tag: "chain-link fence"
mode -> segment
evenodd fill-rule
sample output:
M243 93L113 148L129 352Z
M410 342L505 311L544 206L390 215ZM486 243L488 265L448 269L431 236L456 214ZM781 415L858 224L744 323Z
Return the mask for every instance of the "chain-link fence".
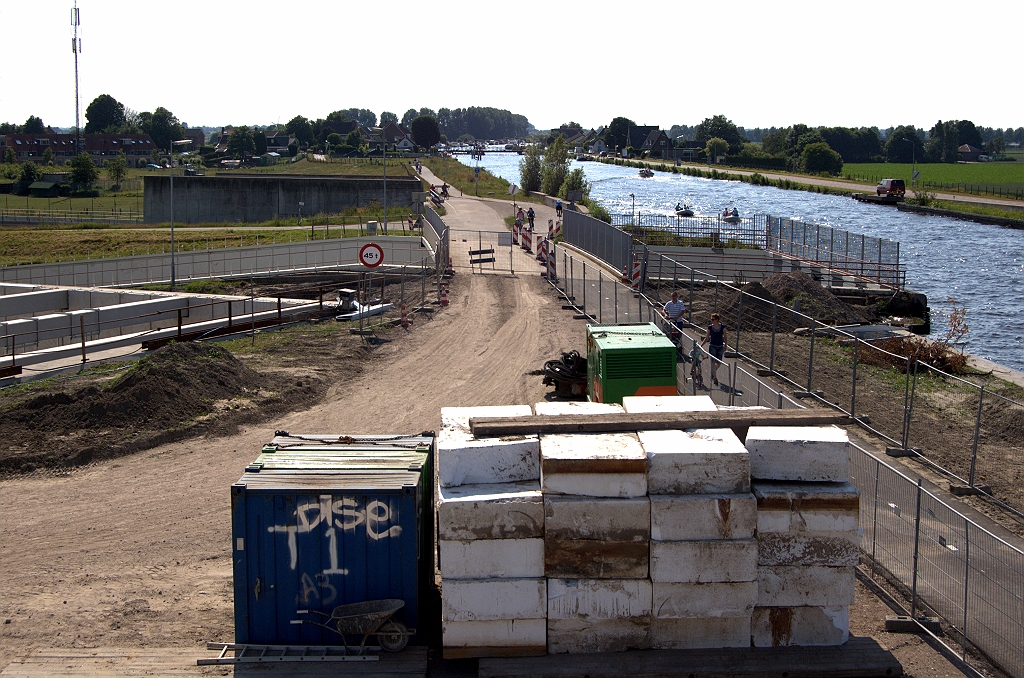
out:
M963 646L963 658L968 660L968 648L973 646L1006 672L1018 678L1024 676L1024 553L983 528L913 480L854 445L851 457L851 481L861 493L860 511L863 533L861 546L872 577L882 576L911 599L911 615L923 610L941 617L949 625L952 637Z

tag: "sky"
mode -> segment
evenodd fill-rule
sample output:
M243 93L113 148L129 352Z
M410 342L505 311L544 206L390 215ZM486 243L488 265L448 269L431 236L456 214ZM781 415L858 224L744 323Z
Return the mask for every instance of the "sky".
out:
M1024 21L1024 0L815 0L689 0L629 2L398 0L381 1L79 0L82 50L79 59L81 125L89 102L105 92L136 112L164 106L190 127L284 123L296 115L319 119L334 110L356 107L402 114L409 108L489 106L524 115L540 130L573 121L592 129L622 115L644 125L694 124L719 113L746 128L792 125L888 127L909 124L928 129L938 120L967 119L985 127L1024 127L1024 91L1019 40ZM22 123L32 114L52 126L71 127L75 122L74 57L71 48L71 0L0 0L0 121Z

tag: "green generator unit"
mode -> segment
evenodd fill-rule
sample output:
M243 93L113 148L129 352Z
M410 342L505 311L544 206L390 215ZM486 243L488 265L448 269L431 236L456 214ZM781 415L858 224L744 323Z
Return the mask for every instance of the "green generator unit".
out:
M621 404L624 396L677 395L676 368L676 348L655 323L636 323L638 324L587 325L587 347L588 399L593 402Z

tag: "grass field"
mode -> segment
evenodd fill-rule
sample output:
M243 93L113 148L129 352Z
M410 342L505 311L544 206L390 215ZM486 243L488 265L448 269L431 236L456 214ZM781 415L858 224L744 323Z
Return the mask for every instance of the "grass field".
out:
M1003 163L917 163L916 168L921 174L916 184L923 187L993 195L1024 196L1024 162L1007 162ZM912 164L886 163L870 163L866 164L844 164L842 177L874 184L884 178L902 178L911 187Z
M422 163L439 178L446 182L455 189L467 195L478 195L482 197L502 198L513 199L508 193L510 183L504 179L493 175L482 167L479 176L479 185L477 185L474 169L463 164L456 159L452 158L429 157L421 159ZM524 196L521 191L515 198L518 202L541 202L542 198Z

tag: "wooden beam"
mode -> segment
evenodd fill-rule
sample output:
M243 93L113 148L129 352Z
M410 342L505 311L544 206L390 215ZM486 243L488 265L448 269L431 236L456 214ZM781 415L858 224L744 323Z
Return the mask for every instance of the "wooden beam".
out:
M812 426L856 423L852 417L830 412L813 412L802 410L752 410L746 411L692 412L675 413L669 412L627 414L612 413L608 414L501 417L472 417L469 422L472 433L478 437L487 437L515 435L571 433L602 433L703 428L718 428L745 429L751 426Z

